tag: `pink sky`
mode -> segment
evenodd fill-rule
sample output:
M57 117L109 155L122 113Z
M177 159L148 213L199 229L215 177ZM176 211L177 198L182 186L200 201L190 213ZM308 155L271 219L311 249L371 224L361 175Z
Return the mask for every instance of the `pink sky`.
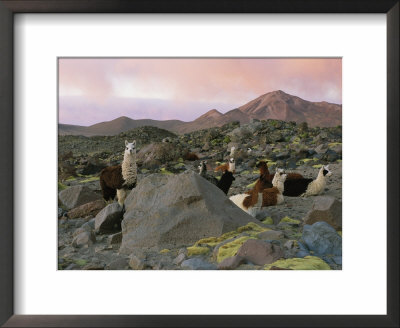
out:
M287 58L275 59L254 59L250 58L238 59L159 59L121 58L81 59L65 58L59 60L59 123L89 125L123 116L127 116L133 119L149 118L158 120L175 119L190 121L214 108L223 113L240 106L263 94L280 89L288 93L310 101L324 101L341 104L342 100L342 74L341 59L336 58L316 59L291 59Z

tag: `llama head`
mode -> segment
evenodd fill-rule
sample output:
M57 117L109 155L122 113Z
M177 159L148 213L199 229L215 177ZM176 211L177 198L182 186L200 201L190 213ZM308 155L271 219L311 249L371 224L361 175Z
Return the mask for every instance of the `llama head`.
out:
M199 175L200 174L207 171L206 165L207 163L207 161L201 161L198 167L199 171Z
M272 182L273 186L277 186L278 183L284 183L287 177L287 174L283 171L285 170L281 169L277 168Z
M328 177L332 175L332 173L329 168L329 165L325 165L327 166L322 166L320 172L322 171L323 176Z
M256 165L257 169L258 167L260 171L260 176L263 175L269 175L269 172L268 167L266 163L267 162L261 161Z
M235 162L234 158L230 158L229 161L229 163L233 163L231 164L235 163Z
M136 153L136 140L132 140L134 141L131 143L129 143L126 139L125 142L125 154L130 155L132 155Z

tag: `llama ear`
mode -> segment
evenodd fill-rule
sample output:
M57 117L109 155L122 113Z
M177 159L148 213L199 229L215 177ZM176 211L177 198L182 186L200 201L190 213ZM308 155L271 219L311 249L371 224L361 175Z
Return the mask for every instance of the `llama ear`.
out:
M132 144L136 147L136 140L133 140Z
M129 145L128 144L128 141L126 139L125 141L125 146Z

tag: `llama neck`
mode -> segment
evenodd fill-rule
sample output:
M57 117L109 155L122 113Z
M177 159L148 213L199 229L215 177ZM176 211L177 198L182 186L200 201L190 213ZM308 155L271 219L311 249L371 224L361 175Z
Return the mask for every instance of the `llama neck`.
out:
M206 175L206 171L207 171L205 167L205 166L202 165L199 170L199 174L202 176L205 176Z
M282 195L284 191L284 182L280 180L276 180L274 181L273 182L273 186L277 188Z
M229 166L228 171L233 172L235 169L235 163L233 163L229 162Z
M326 183L326 178L321 171L320 173L319 171L319 173L315 181L318 186L319 186L319 187L321 191L324 187L325 189Z
M124 159L121 166L122 170L122 174L123 178L127 184L131 184L135 182L136 180L137 173L136 158L136 153L130 154L125 153L124 155Z

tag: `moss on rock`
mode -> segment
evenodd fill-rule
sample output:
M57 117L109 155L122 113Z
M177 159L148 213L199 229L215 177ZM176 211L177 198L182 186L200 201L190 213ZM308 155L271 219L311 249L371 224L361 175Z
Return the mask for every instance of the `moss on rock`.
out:
M280 221L280 223L287 223L296 224L300 224L300 220L291 219L291 218L287 216L283 218Z
M330 270L330 266L324 261L318 257L312 256L308 256L301 258L281 259L265 266L264 267L265 270L270 270L273 266L281 269L302 270Z
M195 246L190 246L192 247L187 247L188 254L187 252L187 254L190 258L190 256L199 255L205 255L209 253L210 251L211 250L207 247Z
M262 223L265 224L269 225L273 225L274 223L273 219L270 217L266 217L263 221L262 219Z
M218 249L217 260L218 263L224 260L225 259L236 255L238 250L242 246L244 242L250 239L256 239L255 237L247 236L243 236L223 245Z

